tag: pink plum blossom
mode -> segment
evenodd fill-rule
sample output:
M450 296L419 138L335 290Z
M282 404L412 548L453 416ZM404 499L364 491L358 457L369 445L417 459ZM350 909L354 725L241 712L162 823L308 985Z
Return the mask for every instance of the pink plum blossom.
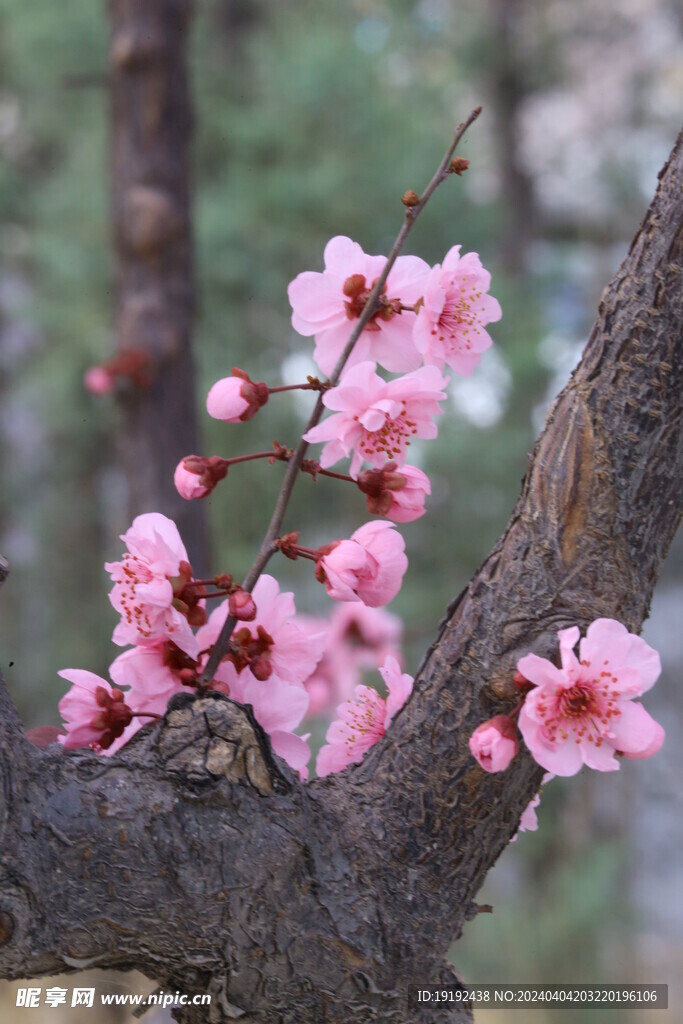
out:
M327 441L319 461L325 469L354 452L349 474L356 478L365 459L375 466L382 466L388 458L400 466L405 462L406 451L412 437L435 438L438 432L433 417L442 411L438 402L447 396L442 389L448 382L434 366L424 367L386 383L376 372L376 363L367 361L359 363L344 373L339 385L326 392L323 399L325 406L336 413L306 433L303 438L312 443Z
M257 610L256 617L241 628L260 644L264 636L265 651L259 657L267 661L269 672L256 677L248 662L239 671L234 662L225 658L216 670L213 685L234 700L252 706L255 718L269 735L274 751L305 778L310 749L305 739L292 733L301 722L308 708L309 698L303 682L313 671L323 651L326 633L322 629L307 631L296 622L293 596L290 592L280 593L278 581L264 573L254 586L253 595ZM210 616L207 623L198 632L197 637L202 650L208 649L216 640L228 613L228 601L224 601ZM247 645L240 643L240 654Z
M470 751L481 767L486 771L492 773L503 771L508 767L518 750L517 731L514 723L508 716L498 715L476 727L469 740Z
M183 674L176 665L191 661L174 645L167 642L147 647L134 647L118 656L110 666L109 674L119 688L126 687L125 701L135 714L164 715L167 709L168 702L173 695L180 692L191 693L196 692L193 688L183 684ZM113 753L129 741L136 732L152 720L136 716L124 734L112 744L109 753Z
M405 465L398 469L395 461L389 461L380 469L365 470L360 473L357 479L358 488L365 494L368 511L378 515L383 515L395 522L411 522L422 516L425 511L425 497L431 493L431 487L429 479L423 471L413 466Z
M651 688L662 670L659 655L641 638L628 632L624 625L612 619L598 619L591 624L581 642L579 658L573 652L581 634L577 626L559 631L561 668L534 654L525 655L517 664L518 671L534 685L525 698L519 717L519 728L534 759L549 771L561 776L575 775L583 765L602 771L612 771L620 768L615 753L630 757L649 756L661 747L665 731L635 699Z
M270 391L264 382L253 382L246 373L238 368L233 368L232 375L216 382L209 391L206 404L208 413L214 418L231 423L243 422L251 419L268 400Z
M371 521L357 529L350 539L337 542L316 564L316 577L325 584L329 596L338 601L360 601L371 607L380 607L390 602L400 590L402 579L408 565L404 540L391 524L384 521Z
M427 364L433 364L442 369L445 363L462 376L469 376L480 362L482 354L493 342L484 328L487 323L498 321L502 314L498 301L487 293L490 286L490 274L482 266L477 253L460 254L460 246L455 246L447 253L442 265L436 265L431 270L425 286L423 302L418 313L414 329L415 343Z
M64 669L57 674L73 684L59 702L59 709L67 730L56 738L67 750L88 746L108 754L113 753L112 745L132 721L132 710L125 701L124 695L120 689L112 688L109 682L89 671L78 669Z
M297 624L294 600L291 592L280 593L278 582L269 574L262 574L253 589L252 596L256 606L256 615L251 621L242 623L240 631L245 630L254 641L260 641L267 649L265 653L271 671L267 677L268 682L274 677L293 685L303 686L303 682L313 671L323 652L326 634L322 629L315 633L308 633ZM228 613L228 601L224 601L211 614L206 625L198 631L197 638L200 648L205 650L215 643ZM232 669L233 665L223 660L215 677L221 681L223 671L228 667ZM234 677L231 671L225 680L233 685ZM243 671L248 675L253 675L247 664Z
M362 685L355 687L354 699L342 703L337 709L338 719L332 722L326 734L327 743L319 750L316 766L317 773L320 777L342 770L351 764L360 762L366 753L385 733L395 715L405 703L412 692L413 678L407 674L402 674L397 660L389 656L380 671L387 687L387 697L383 699L374 688Z
M256 720L269 736L274 751L305 778L307 774L306 766L310 758L310 748L305 738L295 734L293 730L299 726L308 709L310 696L301 684L290 684L273 674L266 680L257 680L248 669L238 674L231 662L224 662L216 673L217 687L232 699L242 704L251 706Z
M199 649L187 619L174 604L174 581L188 580L191 574L186 551L174 522L159 513L147 513L137 517L127 532L121 538L128 548L120 562L104 563L115 584L109 596L113 606L121 615L121 621L114 630L113 642L121 646L128 644L153 644L169 638L191 657L196 657Z
M665 737L665 731L663 727L655 721L654 724L656 727L651 741L646 747L639 751L634 752L630 752L623 750L619 752L624 758L635 760L649 758L658 752L664 743Z
M326 634L323 654L314 671L304 682L310 698L309 715L316 716L350 698L356 685L361 683L362 673L367 670L377 670L389 654L399 660L402 625L400 618L381 608L370 608L359 602L335 604L328 620L298 616L297 621L301 627L315 634L324 630Z
M328 242L324 253L325 269L323 273L302 272L289 284L288 295L293 310L292 325L296 331L305 336L315 335L316 343L314 358L324 374L330 375L339 359L374 284L385 266L386 257L366 255L359 244L344 236L336 236ZM361 334L346 366L371 358L392 372L405 372L417 368L422 361L411 336L416 314L402 306L414 306L422 295L429 270L428 264L415 256L400 256L389 273L379 309Z

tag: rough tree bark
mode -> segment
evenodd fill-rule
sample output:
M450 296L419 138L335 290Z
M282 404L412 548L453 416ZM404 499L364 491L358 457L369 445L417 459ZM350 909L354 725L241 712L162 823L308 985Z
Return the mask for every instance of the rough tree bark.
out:
M359 765L337 776L302 786L273 754L249 711L219 695L176 698L164 721L142 731L120 756L105 760L87 752L40 751L28 744L4 686L0 695L0 977L13 978L92 966L137 967L169 989L213 994L212 1008L178 1010L184 1024L238 1019L261 1024L460 1021L469 1019L466 1010L410 1008L409 987L454 981L444 952L476 910L473 900L487 872L515 832L521 811L538 787L542 770L523 752L503 775L485 775L468 756L467 737L482 719L510 709L515 699L510 682L518 656L530 650L552 656L558 628L610 615L637 631L647 613L655 579L680 517L683 462L680 407L683 388L681 256L683 248L683 136L662 174L660 188L621 268L606 292L580 365L550 411L507 529L491 554L450 608L417 676L414 694L387 734Z
M120 452L127 484L130 519L141 512L162 511L177 522L182 535L189 538L190 558L200 575L208 565L204 507L181 499L173 485L173 471L181 457L199 450L191 341L195 299L193 271L189 177L189 148L191 113L186 65L187 35L191 9L191 0L109 0L111 121L112 129L111 200L116 263L115 327L118 352L144 352L150 356L151 382L149 389L127 388L120 392L121 419Z

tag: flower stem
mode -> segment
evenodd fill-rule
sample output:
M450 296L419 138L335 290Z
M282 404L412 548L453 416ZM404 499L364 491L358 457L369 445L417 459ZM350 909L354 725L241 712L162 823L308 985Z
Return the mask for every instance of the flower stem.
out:
M309 381L301 384L283 385L268 388L269 394L289 391L294 390L309 390L320 391L325 389L325 386L319 382Z
M465 121L458 125L449 146L432 178L420 196L417 205L405 208L404 220L381 273L376 280L361 314L327 382L327 387L335 387L344 367L359 337L379 307L379 299L389 274L415 222L434 192L449 174L449 165L456 148L466 131L481 113L481 107L476 107ZM243 589L250 592L277 548L274 542L279 535L293 489L309 444L302 437L293 456L289 461L281 489L276 501L270 523L254 562L243 582ZM212 678L226 650L236 622L234 617L228 616L215 643L201 677L202 684ZM319 393L314 409L303 433L307 433L318 424L324 410L323 395Z

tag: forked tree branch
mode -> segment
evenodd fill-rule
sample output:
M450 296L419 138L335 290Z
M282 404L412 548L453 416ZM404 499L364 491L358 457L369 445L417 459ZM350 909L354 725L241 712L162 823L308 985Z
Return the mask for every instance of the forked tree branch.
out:
M444 954L472 911L472 901L487 872L514 833L522 810L539 785L540 769L522 753L502 775L485 775L468 755L467 737L481 720L511 707L515 660L530 650L546 656L556 651L556 629L610 615L636 631L646 616L655 581L680 517L683 458L681 439L682 354L683 140L679 137L657 195L616 277L605 293L581 363L552 408L531 460L521 494L504 535L448 613L420 669L412 698L361 765L303 787L275 757L250 712L217 694L175 698L164 722L142 730L119 756L104 760L88 752L39 751L27 744L4 687L0 685L0 977L15 978L90 966L137 967L169 989L213 994L212 1009L176 1011L183 1024L240 1020L245 1024L351 1024L465 1021L466 1009L416 1009L407 999L411 986L454 982Z

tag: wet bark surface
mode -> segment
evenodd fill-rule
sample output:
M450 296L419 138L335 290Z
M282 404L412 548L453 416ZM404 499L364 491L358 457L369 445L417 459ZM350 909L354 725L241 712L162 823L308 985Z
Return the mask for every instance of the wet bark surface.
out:
M604 296L581 363L551 409L505 533L465 590L452 602L416 678L414 695L361 765L304 787L275 756L249 711L218 695L175 698L164 722L146 728L115 758L35 748L26 740L7 692L0 686L0 977L11 978L97 966L140 969L168 989L213 994L212 1007L176 1011L183 1024L235 1020L265 1024L337 1022L439 1022L469 1020L466 1010L411 1006L408 992L420 985L456 984L445 951L477 909L473 901L486 874L516 830L521 812L538 787L542 771L524 751L501 775L486 775L470 757L466 741L476 724L513 706L512 673L521 654L555 655L557 629L610 615L637 631L646 616L659 569L680 519L683 448L681 441L682 350L683 144L679 139L656 196L623 264Z

